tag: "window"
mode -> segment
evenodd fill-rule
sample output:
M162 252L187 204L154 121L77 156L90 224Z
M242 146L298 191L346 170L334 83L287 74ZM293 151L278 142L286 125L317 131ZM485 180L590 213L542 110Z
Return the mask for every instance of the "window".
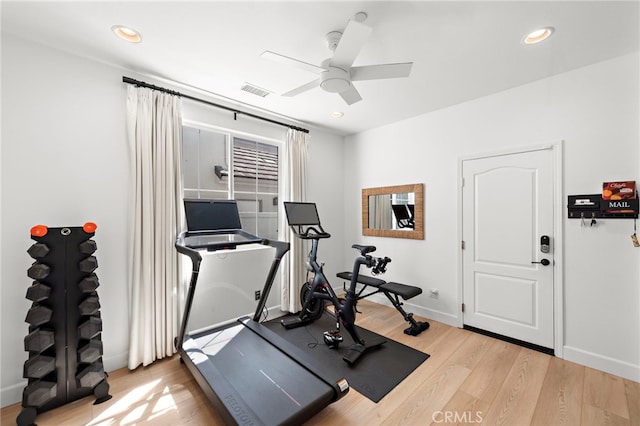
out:
M242 136L217 130L183 126L183 169L185 198L208 199L235 199L238 204L243 228L248 232L270 239L278 239L279 146L277 142L262 140L257 137Z

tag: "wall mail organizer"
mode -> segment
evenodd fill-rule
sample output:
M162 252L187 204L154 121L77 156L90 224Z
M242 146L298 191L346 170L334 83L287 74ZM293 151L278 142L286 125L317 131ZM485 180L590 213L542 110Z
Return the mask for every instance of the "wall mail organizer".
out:
M638 218L639 206L639 200L637 196L633 199L607 200L603 199L602 194L590 194L586 195L568 195L568 218L573 219L617 218Z
M31 238L36 242L26 251L35 260L26 273L34 281L27 291L26 297L33 302L25 320L29 325L29 333L24 340L25 349L29 355L24 365L24 377L29 380L23 392L22 410L16 421L18 426L33 425L37 414L92 394L96 397L96 405L111 398L102 361L103 348L101 339L102 323L99 310L100 306L96 289L99 285L98 278L94 271L98 265L94 253L97 247L93 238L96 225L89 221L82 227L49 228L43 225L34 226L31 230Z

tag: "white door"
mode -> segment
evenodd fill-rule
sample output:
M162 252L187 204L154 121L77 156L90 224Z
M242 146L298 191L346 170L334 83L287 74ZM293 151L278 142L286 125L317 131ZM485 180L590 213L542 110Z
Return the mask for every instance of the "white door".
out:
M554 249L554 212L554 156L552 148L543 149L462 161L463 186L462 190L463 280L463 323L467 325L548 348L554 348L554 291L553 287ZM549 238L548 252L544 253L541 240L544 235Z

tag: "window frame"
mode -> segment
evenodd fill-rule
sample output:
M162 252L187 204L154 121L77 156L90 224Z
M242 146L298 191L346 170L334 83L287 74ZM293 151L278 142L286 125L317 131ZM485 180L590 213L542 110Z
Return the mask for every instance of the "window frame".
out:
M204 131L211 131L225 136L226 161L229 168L227 187L227 197L230 199L236 199L235 188L235 177L233 171L233 139L236 138L269 145L277 147L278 153L278 171L277 190L276 194L278 200L282 200L284 187L283 182L283 158L282 151L284 147L284 142L276 139L259 135L253 133L240 131L213 125L193 120L183 119L182 123L182 127L187 127ZM276 209L277 218L276 222L278 239L282 239L283 235L283 231L280 227L280 209L278 205ZM198 173L198 197L200 200L200 176ZM255 191L256 195L261 192ZM183 181L183 190L185 188Z

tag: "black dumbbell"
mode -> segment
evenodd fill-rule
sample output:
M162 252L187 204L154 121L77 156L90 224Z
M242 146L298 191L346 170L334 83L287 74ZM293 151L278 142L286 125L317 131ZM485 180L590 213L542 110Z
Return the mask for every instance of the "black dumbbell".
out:
M30 256L35 259L38 259L46 256L49 252L50 251L47 245L43 243L34 243L27 251Z
M56 358L42 355L37 355L34 357L32 357L27 360L24 365L24 378L34 378L39 379L45 376L51 372L55 370L55 359Z
M90 339L94 337L102 331L102 323L101 318L97 317L91 317L78 326L78 334L80 338L85 339Z
M86 293L90 293L94 291L99 285L98 277L94 274L91 274L80 281L78 285L81 292Z
M32 285L27 289L26 298L35 302L39 302L45 300L49 297L51 291L50 287L44 284L37 281L34 281Z
M34 262L27 272L27 275L31 278L35 280L41 280L45 278L49 275L50 271L50 267L44 263Z
M101 340L91 340L90 342L78 350L78 358L80 362L85 363L92 363L98 360L103 354L103 345Z
M81 315L92 315L96 313L100 309L100 305L99 300L97 296L90 296L79 304L78 308Z
M90 273L94 271L98 266L98 263L96 257L92 256L90 256L86 258L79 262L79 270L82 272Z
M41 352L54 345L55 342L54 333L53 331L45 330L39 328L28 334L25 338L24 343L25 351Z
M52 310L42 305L34 305L28 312L25 321L33 327L37 327L50 321L52 314Z
M76 378L79 382L81 387L89 388L93 388L105 379L105 374L103 368L102 362L96 362L88 366L76 375Z
M81 253L85 254L89 254L89 255L95 252L97 248L96 242L93 240L89 239L79 244L79 249Z
M23 407L40 407L44 405L52 399L56 397L57 393L57 386L55 382L50 382L38 380L25 387L23 394Z

